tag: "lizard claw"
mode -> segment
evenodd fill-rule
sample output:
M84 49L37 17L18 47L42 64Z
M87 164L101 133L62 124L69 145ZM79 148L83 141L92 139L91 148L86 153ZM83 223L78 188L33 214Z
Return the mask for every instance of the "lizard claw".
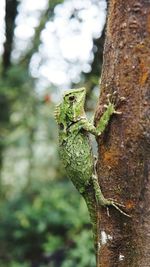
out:
M108 108L108 105L106 104L103 105L105 106L103 107Z
M120 97L121 102L126 100L126 98L124 97Z
M114 114L118 114L119 115L123 113L120 111L116 111L116 110L112 113Z
M116 105L117 93L117 91L115 91L111 94L107 94L106 98L107 97L108 106L110 104L112 104Z
M132 217L126 213L121 209L119 207L125 208L125 205L122 204L115 201L111 199L108 200L109 202L108 206L109 205L110 205L117 209L119 211L121 211L119 212L128 217Z
M107 207L106 206L107 216L110 217L109 208Z

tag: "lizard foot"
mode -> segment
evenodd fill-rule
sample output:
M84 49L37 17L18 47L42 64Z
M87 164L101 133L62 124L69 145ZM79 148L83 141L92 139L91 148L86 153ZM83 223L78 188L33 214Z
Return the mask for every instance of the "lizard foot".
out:
M99 204L100 205L107 208L107 213L108 215L108 210L109 206L112 206L116 209L122 214L128 217L132 217L129 215L120 208L125 208L125 205L122 204L117 202L117 201L112 200L114 199L107 199L103 197L103 196L102 194L99 198L99 194L97 198L96 196L97 201Z
M116 110L121 103L125 101L125 97L118 97L118 95L117 91L115 91L111 94L107 94L107 104L104 105L105 108L107 108L111 106L115 107L114 108L113 113L116 114L122 114L122 112Z
M108 208L106 207L112 206L122 213L124 215L128 217L132 217L131 216L124 212L121 208L125 208L126 207L122 204L118 203L118 202L111 199L108 199L104 197L98 182L98 178L96 174L93 174L92 176L93 186L94 184L95 196L96 200L98 205L102 206Z
M131 216L124 212L120 207L125 208L125 205L122 204L115 201L111 199L108 199L106 203L107 206L112 206L118 210L119 212L128 217L132 217Z

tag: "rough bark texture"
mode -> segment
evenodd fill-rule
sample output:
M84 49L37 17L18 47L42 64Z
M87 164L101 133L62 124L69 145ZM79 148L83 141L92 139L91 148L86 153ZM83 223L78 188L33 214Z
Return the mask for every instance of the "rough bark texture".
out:
M120 0L109 0L109 11L107 25L106 39L104 53L104 61L101 87L102 91L101 96L101 100L98 106L95 118L97 122L103 110L103 105L106 101L106 94L117 91L118 95L126 97L126 101L119 108L123 115L114 115L110 124L104 136L98 140L99 146L99 158L97 166L99 178L102 190L104 194L107 198L112 198L120 202L125 204L127 213L132 215L131 219L123 215L113 208L109 208L110 218L107 214L106 209L102 209L102 213L101 220L98 222L99 228L101 248L99 258L98 267L146 267L150 266L150 119L150 100L150 4L150 0L133 1L129 0L124 1Z

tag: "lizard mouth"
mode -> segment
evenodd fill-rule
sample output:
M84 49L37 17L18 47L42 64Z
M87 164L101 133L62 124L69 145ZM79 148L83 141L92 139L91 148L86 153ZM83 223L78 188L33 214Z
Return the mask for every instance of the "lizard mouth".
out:
M81 116L83 117L76 118L75 120L71 121L69 125L67 126L67 130L68 129L72 126L74 125L82 119L85 119L85 116Z
M78 122L79 121L71 121L69 125L68 124L67 129L68 131L71 127L72 126Z

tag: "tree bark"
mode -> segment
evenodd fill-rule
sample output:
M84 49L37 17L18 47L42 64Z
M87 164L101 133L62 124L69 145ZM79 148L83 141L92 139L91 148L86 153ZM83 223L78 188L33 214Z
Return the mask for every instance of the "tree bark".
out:
M6 39L4 43L3 63L3 75L5 75L7 71L11 64L11 56L13 41L14 32L15 24L15 19L17 15L17 11L18 1L16 0L6 0L6 7L5 24L5 31Z
M100 236L100 250L97 267L146 267L150 266L150 159L150 111L149 107L150 91L150 0L137 0L133 1L129 0L124 1L120 0L110 0L107 24L106 39L104 50L104 60L101 84L101 96L95 118L96 123L103 111L103 106L106 101L106 94L117 91L118 96L124 96L127 100L119 106L119 110L122 111L122 115L114 115L104 135L98 141L99 148L98 150L99 156L97 168L100 184L105 197L112 198L125 205L127 213L131 215L130 219L113 208L109 209L110 217L104 207L101 211L101 217L98 213L98 224Z

